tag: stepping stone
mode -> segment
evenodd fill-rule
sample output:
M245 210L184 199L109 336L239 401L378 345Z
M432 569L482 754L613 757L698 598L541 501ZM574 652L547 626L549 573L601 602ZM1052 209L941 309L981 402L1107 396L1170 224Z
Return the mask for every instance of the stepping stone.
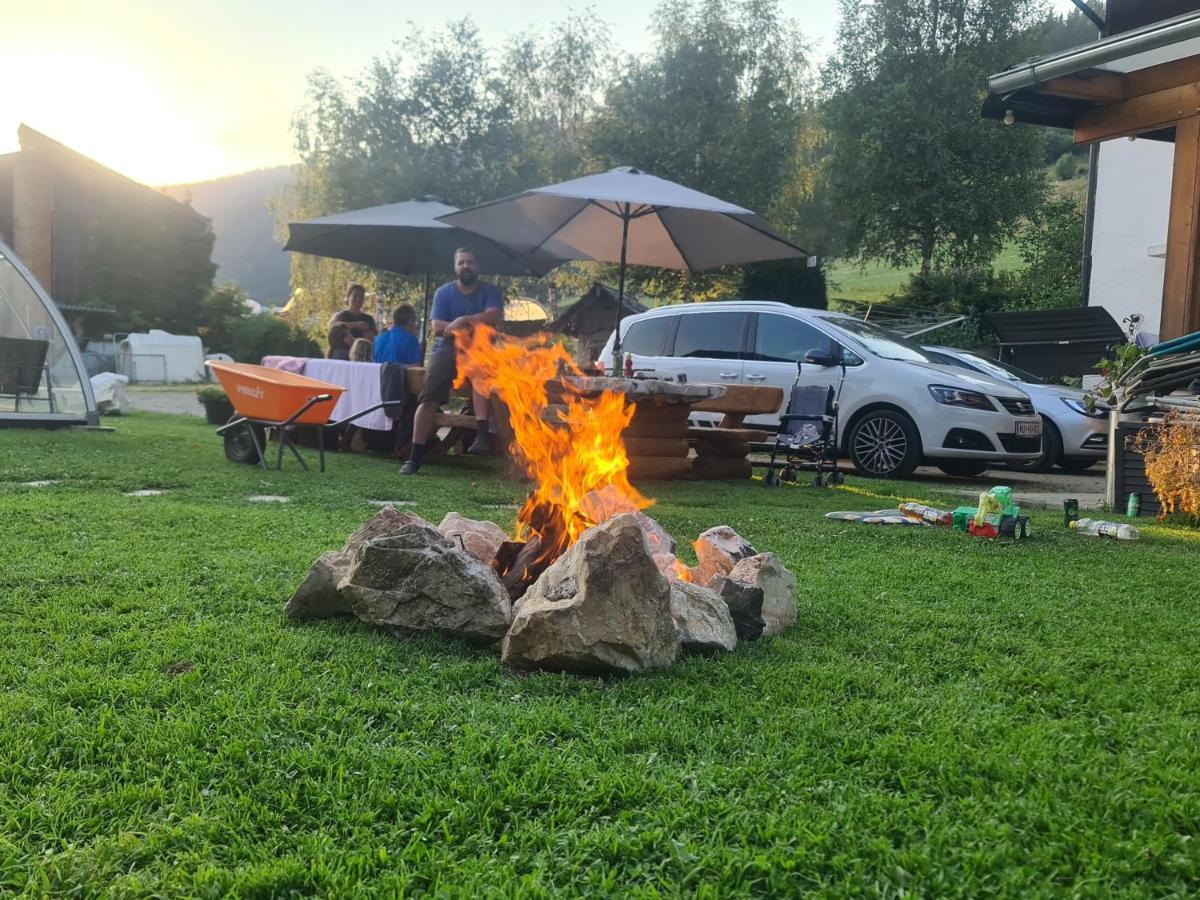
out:
M371 505L383 507L391 505L397 507L409 507L417 505L417 501L411 500L383 500L374 499L366 501Z
M142 489L123 494L124 496L131 497L145 497L158 496L164 494L165 490L149 489Z
M23 486L37 488L53 485L59 483L57 480L39 480L35 481L23 482Z
M511 510L516 510L520 508L520 506L516 504L482 504L482 508L487 509L492 509L496 510L500 509Z
M258 503L286 503L290 502L290 498L284 496L272 495L255 495L246 498L247 502Z

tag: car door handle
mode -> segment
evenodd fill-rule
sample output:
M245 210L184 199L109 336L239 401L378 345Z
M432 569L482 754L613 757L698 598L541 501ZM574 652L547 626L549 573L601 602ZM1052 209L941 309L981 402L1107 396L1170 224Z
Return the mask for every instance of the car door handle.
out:
M752 381L765 381L767 376L761 374L755 375L746 375L747 380Z
M724 378L734 378L738 377L737 373L720 373L719 377Z

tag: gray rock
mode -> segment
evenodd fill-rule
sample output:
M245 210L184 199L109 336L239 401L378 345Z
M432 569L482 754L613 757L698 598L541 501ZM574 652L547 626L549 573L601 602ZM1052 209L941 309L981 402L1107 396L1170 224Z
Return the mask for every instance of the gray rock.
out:
M513 619L508 595L494 571L469 553L452 545L449 540L427 523L404 524L395 534L369 540L359 546L339 590L359 619L387 630L399 637L426 631L436 631L475 641L491 642L503 637Z
M350 606L338 591L338 584L346 576L350 563L350 556L342 551L332 551L323 554L315 561L305 579L285 605L284 614L291 619L319 618L352 613Z
M763 634L765 623L762 612L763 604L763 591L761 587L734 580L726 576L719 575L713 577L707 585L708 589L717 593L727 606L734 624L736 635L739 640L751 641L756 640Z
M694 545L698 561L694 580L701 584L708 584L713 577L727 575L740 560L756 555L757 550L727 525L721 525L707 530L698 537Z
M729 608L720 595L699 585L677 580L671 583L670 609L684 649L697 652L731 651L736 647L737 637L734 621Z
M763 592L762 617L765 623L764 636L775 635L793 626L798 621L795 597L795 577L787 570L773 553L762 553L740 560L728 575L731 580L760 588Z
M432 528L428 522L418 515L401 512L389 504L382 509L368 520L348 538L343 548L347 554L353 555L361 545L373 539L395 534L407 525L417 524Z
M590 529L540 576L523 597L502 647L503 662L511 667L592 673L632 673L672 664L680 651L680 637L671 616L669 584L656 568L637 518L626 513Z
M452 545L460 547L485 564L490 566L501 544L510 539L495 522L467 518L456 512L449 512L437 527L439 531L451 541Z

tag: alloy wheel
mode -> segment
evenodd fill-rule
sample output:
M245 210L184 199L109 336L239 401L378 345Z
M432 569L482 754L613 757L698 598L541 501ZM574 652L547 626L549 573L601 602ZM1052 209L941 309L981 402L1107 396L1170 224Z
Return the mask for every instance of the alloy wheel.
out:
M868 419L858 428L854 437L853 452L856 460L862 468L873 474L887 476L900 468L908 451L908 439L901 425L890 418L878 417Z

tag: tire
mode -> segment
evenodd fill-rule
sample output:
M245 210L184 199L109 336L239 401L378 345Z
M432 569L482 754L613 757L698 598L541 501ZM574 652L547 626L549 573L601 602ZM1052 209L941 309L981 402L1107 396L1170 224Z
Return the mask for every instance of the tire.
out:
M1101 461L1095 458L1069 457L1065 457L1060 460L1058 464L1061 469L1067 472L1076 473L1087 471Z
M947 475L965 477L971 477L981 474L990 468L991 464L987 462L980 462L969 460L944 460L937 463L937 467Z
M265 447L265 429L256 425L246 424L241 427L232 429L224 434L224 449L226 458L232 462L251 465L259 465L261 457L252 437L251 428L258 439L259 445Z
M919 434L914 424L903 412L887 409L878 409L866 413L855 421L847 438L848 455L858 474L878 478L905 478L912 474L922 458Z
M1035 459L1022 462L1011 462L1005 464L1008 469L1016 471L1042 473L1050 470L1059 460L1062 454L1062 439L1056 426L1047 417L1042 416L1043 425L1042 446L1042 454Z

